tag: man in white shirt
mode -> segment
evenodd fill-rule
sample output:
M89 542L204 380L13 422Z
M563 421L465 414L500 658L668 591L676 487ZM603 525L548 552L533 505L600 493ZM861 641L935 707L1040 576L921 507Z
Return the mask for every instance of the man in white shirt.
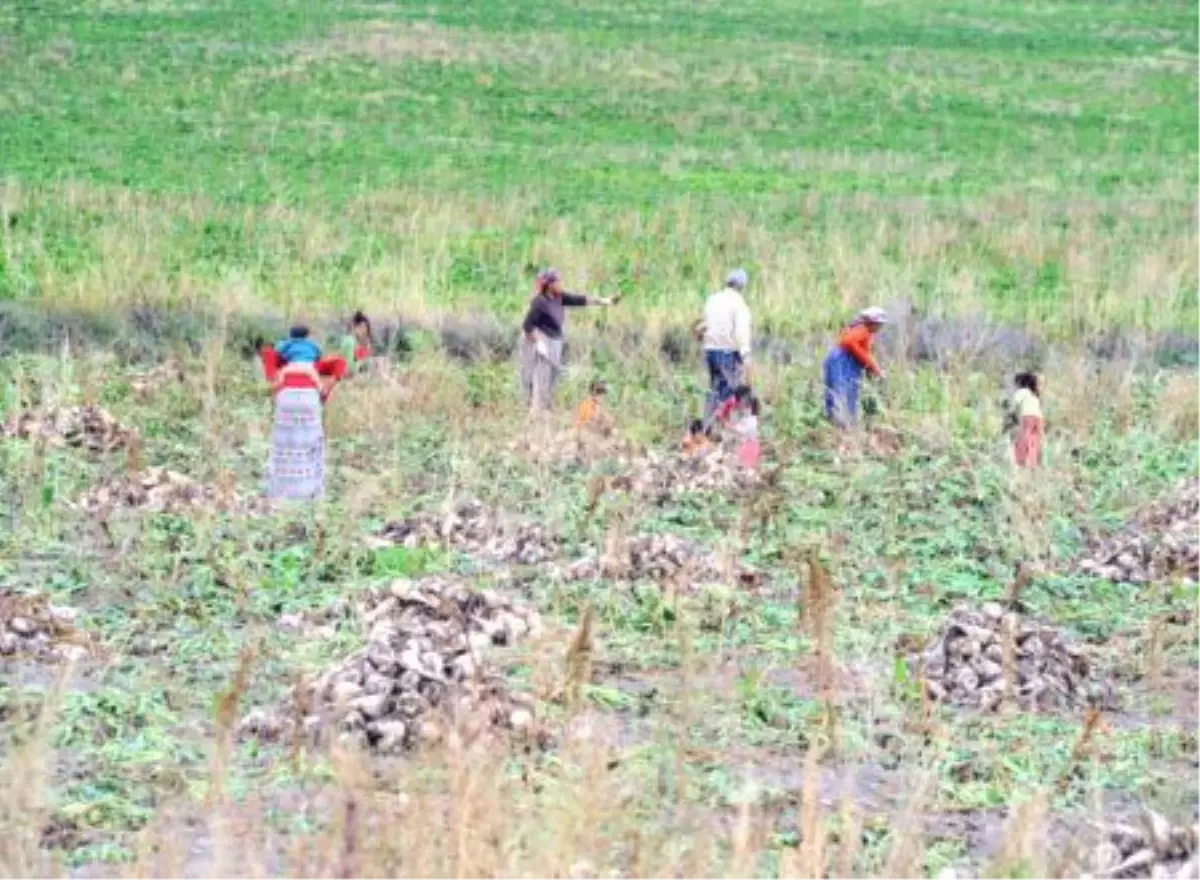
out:
M751 316L742 294L748 280L747 273L739 268L729 274L724 288L709 297L705 306L703 324L703 342L710 379L710 391L706 399L705 422L708 423L718 406L734 393L735 388L741 384L751 356Z

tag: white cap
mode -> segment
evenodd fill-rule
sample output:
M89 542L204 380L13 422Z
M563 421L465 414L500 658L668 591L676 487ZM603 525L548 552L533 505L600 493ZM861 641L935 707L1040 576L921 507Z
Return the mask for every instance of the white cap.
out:
M888 317L887 313L883 308L872 306L859 312L858 317L859 322L874 324L884 324L888 323Z

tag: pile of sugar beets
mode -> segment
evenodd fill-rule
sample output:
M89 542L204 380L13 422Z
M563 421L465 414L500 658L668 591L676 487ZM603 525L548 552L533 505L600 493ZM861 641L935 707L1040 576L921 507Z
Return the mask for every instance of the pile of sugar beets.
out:
M1021 708L1045 710L1070 708L1079 705L1110 705L1112 700L1111 686L1096 681L1084 650L1054 626L1005 610L1000 603L986 603L980 610L961 605L952 611L942 629L920 655L919 661L928 695L936 701L994 711L1008 698Z
M486 590L478 591L457 577L434 576L418 581L396 580L387 590L371 590L358 611L366 634L366 644L317 678L294 689L278 712L253 711L242 721L242 732L268 739L301 737L315 745L335 736L344 744L370 748L380 753L395 753L419 744L439 741L450 724L486 729L529 730L534 722L534 700L511 689L504 675L487 661L491 647L513 644L540 631L542 625L535 611Z

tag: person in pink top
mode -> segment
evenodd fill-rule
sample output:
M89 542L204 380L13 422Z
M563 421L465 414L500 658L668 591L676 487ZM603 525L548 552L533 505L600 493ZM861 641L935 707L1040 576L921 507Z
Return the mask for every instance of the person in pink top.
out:
M737 455L740 465L748 469L756 469L760 460L761 450L758 435L758 424L760 409L759 399L755 396L749 396L742 405L742 413L735 424L734 429L739 438Z

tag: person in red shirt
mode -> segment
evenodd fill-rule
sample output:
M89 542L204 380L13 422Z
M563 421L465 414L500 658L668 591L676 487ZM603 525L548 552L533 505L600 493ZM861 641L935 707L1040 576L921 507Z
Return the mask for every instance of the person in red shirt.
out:
M323 495L325 479L325 435L323 423L323 409L336 383L347 374L347 359L338 355L320 357L315 363L301 362L289 363L271 345L260 348L260 358L274 397L274 418L268 472L268 497L274 500L312 500Z
M713 412L707 427L711 428L714 424L724 428L728 425L736 410L744 407L753 396L753 392L751 386L743 384L736 387L733 391Z
M871 307L860 312L853 322L844 330L824 361L825 407L826 417L841 429L851 427L857 420L858 395L863 373L882 379L884 374L872 355L871 348L877 333L887 322L887 313L879 307Z
M370 320L365 313L360 310L355 312L351 320L350 327L351 333L344 346L344 354L353 364L356 370L361 371L365 368L374 348L374 337Z

